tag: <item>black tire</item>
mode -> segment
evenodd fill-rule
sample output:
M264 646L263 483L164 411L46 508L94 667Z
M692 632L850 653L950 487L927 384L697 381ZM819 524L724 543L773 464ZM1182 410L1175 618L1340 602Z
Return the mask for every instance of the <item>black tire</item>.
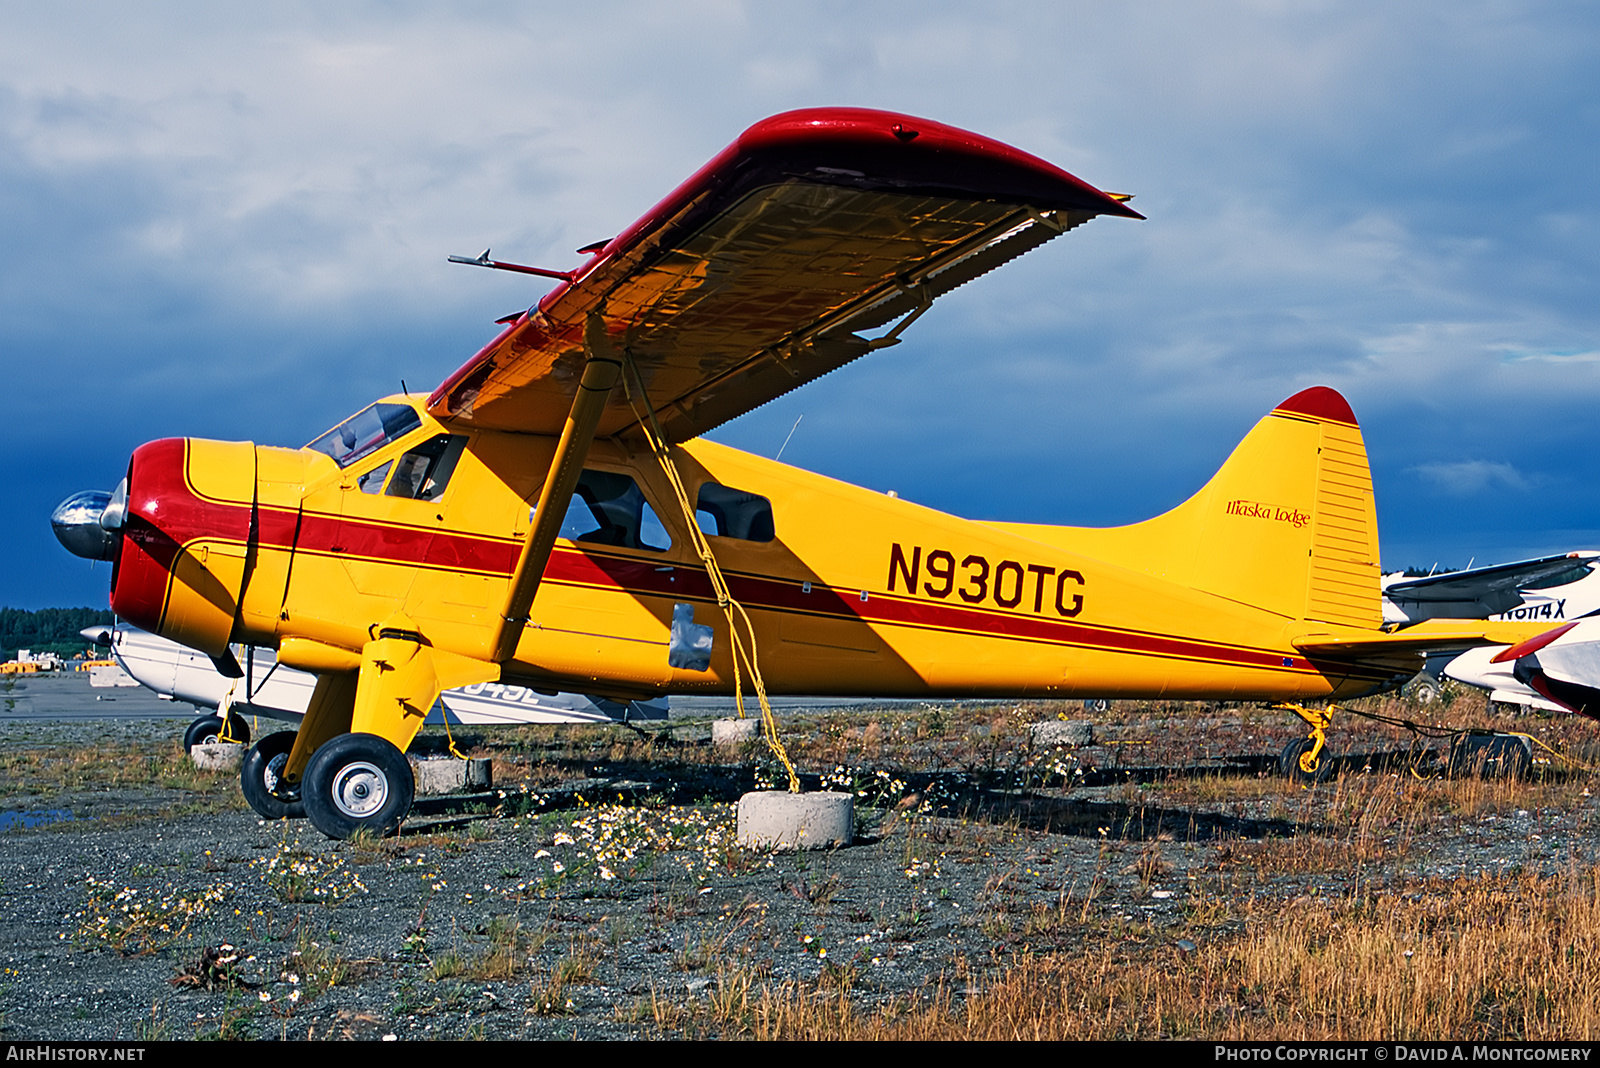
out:
M283 731L265 737L249 750L241 764L241 790L246 800L257 813L267 819L303 818L307 813L297 795L277 793L279 776L296 739L296 731Z
M184 740L184 747L186 754L196 745L218 741L223 731L223 720L221 716L214 713L207 715L203 715L194 720L185 731ZM249 742L250 735L246 722L238 714L229 713L229 721L228 740L244 744Z
M1306 773L1299 763L1301 755L1310 751L1314 743L1309 737L1302 737L1294 740L1287 744L1280 755L1279 767L1282 774L1293 782L1302 785L1310 785L1326 781L1331 776L1333 769L1331 752L1325 745L1318 757L1318 765L1314 773Z
M1520 735L1500 733L1482 733L1458 736L1452 741L1447 758L1446 771L1452 777L1501 778L1519 780L1527 778L1532 772L1532 745L1529 739Z
M345 840L363 829L383 838L394 833L411 808L415 786L412 768L401 751L385 739L364 732L340 735L321 746L310 759L302 782L301 799L311 823L329 837Z
M1420 673L1405 684L1401 691L1404 698L1420 705L1431 705L1442 697L1442 686L1438 679L1425 673Z

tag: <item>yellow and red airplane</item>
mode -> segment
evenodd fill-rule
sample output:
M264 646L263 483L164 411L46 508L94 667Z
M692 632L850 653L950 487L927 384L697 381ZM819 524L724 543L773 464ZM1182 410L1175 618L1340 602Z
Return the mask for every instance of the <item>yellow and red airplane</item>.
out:
M441 690L491 680L617 697L733 692L736 663L757 658L769 692L885 696L1103 696L1301 700L1361 694L1415 674L1420 649L1523 640L1538 626L1434 620L1395 634L1382 629L1375 509L1361 430L1342 396L1318 386L1274 407L1194 498L1149 522L1107 530L968 521L701 440L703 432L888 344L938 296L1099 215L1140 219L1124 202L1043 161L990 139L919 118L853 108L791 112L758 123L617 238L582 250L590 259L570 273L521 268L482 257L465 262L554 276L558 283L430 395L395 395L374 403L301 450L192 439L159 440L139 447L117 492L75 495L52 517L62 541L79 554L114 561L111 607L131 623L230 663L229 643L275 646L280 662L319 676L301 730L261 740L245 760L244 793L265 816L305 814L327 835L393 831L410 808L413 782L403 754Z

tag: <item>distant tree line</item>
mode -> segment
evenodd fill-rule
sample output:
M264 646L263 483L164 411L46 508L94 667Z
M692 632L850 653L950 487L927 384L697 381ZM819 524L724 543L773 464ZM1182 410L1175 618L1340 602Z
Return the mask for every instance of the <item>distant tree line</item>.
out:
M114 616L109 609L79 608L52 608L33 611L0 607L0 661L13 659L20 648L37 652L50 651L67 657L83 651L89 646L78 632L87 627L112 624Z

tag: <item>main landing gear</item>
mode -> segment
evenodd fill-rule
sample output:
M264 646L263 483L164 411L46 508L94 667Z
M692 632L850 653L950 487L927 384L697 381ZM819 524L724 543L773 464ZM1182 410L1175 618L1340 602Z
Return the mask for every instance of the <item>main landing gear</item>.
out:
M411 766L399 749L380 736L358 733L339 735L316 749L296 790L281 781L297 733L288 730L264 738L248 752L241 769L241 789L250 806L265 819L306 818L328 837L345 839L362 830L379 837L393 834L412 806L416 786Z
M1523 779L1533 771L1535 740L1525 734L1478 728L1425 727L1409 719L1400 719L1364 711L1342 709L1352 715L1411 731L1414 740L1409 761L1411 774L1422 777L1441 773L1448 777ZM1306 787L1325 781L1333 774L1335 759L1326 747L1325 731L1331 721L1331 709L1321 710L1286 703L1275 707L1295 713L1311 728L1307 736L1294 739L1285 746L1278 761L1281 773L1292 781ZM1422 744L1425 739L1448 740L1448 747L1443 754Z
M267 819L303 818L307 813L300 800L300 790L288 788L282 781L282 773L296 737L295 731L282 731L265 737L249 750L241 764L241 790L246 800L257 813Z
M1281 706L1301 717L1311 729L1306 737L1295 739L1286 745L1279 758L1280 771L1293 782L1305 786L1323 782L1331 775L1333 768L1331 751L1327 750L1325 731L1332 721L1327 711L1295 705Z
M412 806L415 786L413 772L403 753L388 740L372 734L354 733L338 736L320 747L311 757L302 781L302 802L313 825L328 836L343 839L364 830L380 837L394 833Z

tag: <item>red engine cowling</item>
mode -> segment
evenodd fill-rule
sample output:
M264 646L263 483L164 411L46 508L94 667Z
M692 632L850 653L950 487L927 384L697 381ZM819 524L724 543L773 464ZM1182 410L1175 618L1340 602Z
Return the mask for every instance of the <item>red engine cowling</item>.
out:
M137 448L130 463L121 548L113 575L111 608L134 625L217 657L225 653L233 632L246 581L252 531L256 474L255 447L250 443L217 442L199 439L161 439Z

